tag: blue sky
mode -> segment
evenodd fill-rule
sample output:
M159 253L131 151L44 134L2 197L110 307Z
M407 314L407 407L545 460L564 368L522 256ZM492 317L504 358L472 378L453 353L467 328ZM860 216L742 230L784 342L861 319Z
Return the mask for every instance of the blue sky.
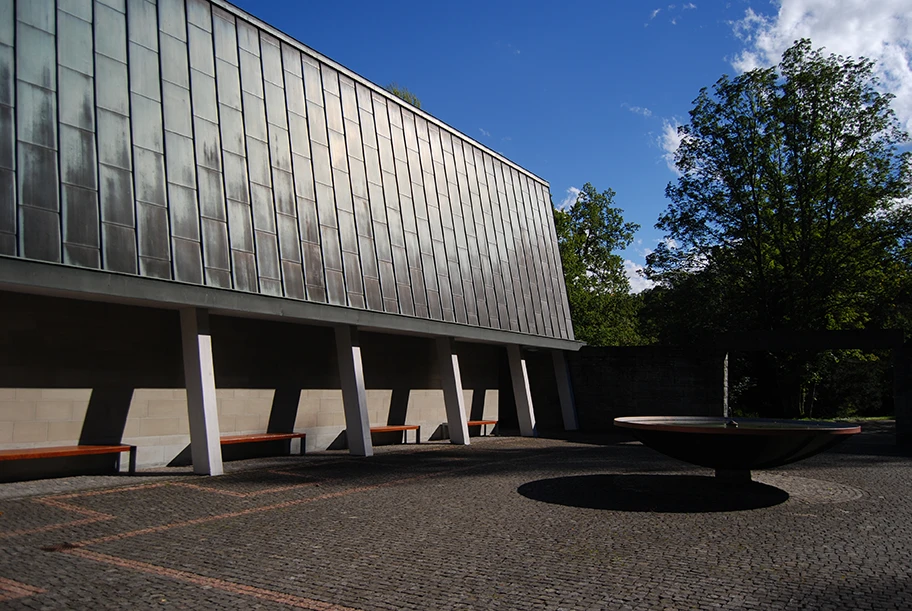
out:
M573 191L589 181L600 191L610 188L617 192L615 205L623 209L626 219L641 225L634 244L623 253L635 291L646 285L634 272L664 235L653 226L667 204L663 189L677 177L668 158L676 145L675 126L685 120L700 87L709 87L722 75L774 63L795 38L806 36L834 53L878 59L884 88L897 94L896 108L907 129L912 128L912 15L907 0L806 0L705 2L577 1L464 1L456 3L399 0L330 2L274 0L235 0L235 4L380 86L396 82L418 95L424 110L549 181L555 206L573 199Z

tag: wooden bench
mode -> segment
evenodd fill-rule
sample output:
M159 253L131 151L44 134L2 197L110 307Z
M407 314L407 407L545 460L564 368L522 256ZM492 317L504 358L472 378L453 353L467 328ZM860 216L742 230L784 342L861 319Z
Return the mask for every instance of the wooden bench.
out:
M493 427L497 425L497 420L471 420L467 422L467 427L484 427L483 432L484 435L487 436L487 428L489 425L492 426L492 433L493 431Z
M11 460L23 460L47 458L59 458L79 456L111 454L117 455L116 468L119 472L120 464L120 455L124 452L129 452L129 473L135 473L136 463L136 446L130 445L78 445L74 446L66 446L0 450L0 461Z
M402 438L403 443L407 443L407 431L414 430L415 432L415 443L420 444L420 425L388 425L386 426L370 427L370 433L379 433L400 432L404 433Z
M289 440L297 438L301 438L300 455L304 455L305 451L305 443L306 433L259 433L239 435L229 435L220 437L220 444L224 445L274 441Z

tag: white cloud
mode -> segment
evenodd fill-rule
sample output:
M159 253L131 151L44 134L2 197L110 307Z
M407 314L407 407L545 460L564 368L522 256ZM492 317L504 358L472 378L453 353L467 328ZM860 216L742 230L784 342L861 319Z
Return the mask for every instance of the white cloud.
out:
M907 131L912 132L912 11L908 0L879 0L875 1L851 0L779 0L779 13L770 17L761 16L748 8L743 19L732 23L733 31L745 44L744 50L732 60L732 66L740 71L777 64L781 58L782 52L802 37L810 38L815 48L825 47L826 52L857 58L862 56L876 61L875 71L880 81L880 89L894 94L893 107Z
M567 189L566 194L563 200L558 204L557 208L561 210L566 210L576 202L578 196L581 191L579 188L572 186Z
M639 293L645 290L653 287L655 283L647 279L639 273L644 269L644 266L626 258L624 262L624 267L625 273L630 283L632 293Z
M650 15L650 19L653 19L660 13L662 9L658 8L654 10L653 10Z
M483 128L479 128L480 133L485 137L490 137L491 135L492 134Z
M671 19L670 23L673 25L677 25L677 17L675 17Z
M692 10L697 8L698 7L694 4L689 2L685 4L684 4L682 8L684 10Z
M670 120L663 120L663 127L661 135L658 140L660 148L664 151L663 157L669 169L679 175L680 173L674 163L674 156L682 140L682 136L678 132L678 122L674 119Z
M631 112L647 117L652 116L652 111L648 108L636 106L632 106L626 103L622 103L622 107L627 109Z

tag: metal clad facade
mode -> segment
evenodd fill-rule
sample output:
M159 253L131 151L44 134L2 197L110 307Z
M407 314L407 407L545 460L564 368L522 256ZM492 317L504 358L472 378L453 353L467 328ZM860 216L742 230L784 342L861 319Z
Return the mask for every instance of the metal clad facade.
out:
M15 10L15 0L0 0L0 255L15 255L17 251L17 218L16 143L15 109L16 105L15 62L15 33L16 29Z
M571 340L572 332L546 183L348 71L219 0L0 0L0 254L167 280Z

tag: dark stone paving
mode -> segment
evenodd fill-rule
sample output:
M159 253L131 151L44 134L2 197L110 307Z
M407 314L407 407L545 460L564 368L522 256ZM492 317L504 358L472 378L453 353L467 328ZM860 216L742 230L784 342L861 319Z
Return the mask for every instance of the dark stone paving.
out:
M0 607L14 609L164 608L191 609L553 609L912 609L912 460L894 447L892 429L877 426L826 454L787 468L757 473L753 484L726 488L711 478L708 470L690 468L621 438L566 440L505 438L479 439L466 449L443 444L382 448L369 460L334 453L230 463L230 474L212 479L171 470L111 478L76 478L0 486Z

